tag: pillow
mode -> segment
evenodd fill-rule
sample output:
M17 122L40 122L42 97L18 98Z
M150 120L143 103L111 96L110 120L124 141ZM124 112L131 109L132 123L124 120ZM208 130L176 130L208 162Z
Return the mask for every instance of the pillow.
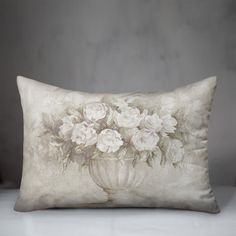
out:
M154 93L94 94L66 90L19 76L17 80L24 116L24 151L23 170L20 191L15 206L15 211L29 211L50 208L66 208L89 207L93 208L116 207L159 207L188 209L215 213L220 212L209 182L208 169L207 142L208 120L216 84L216 78L212 77L168 93Z

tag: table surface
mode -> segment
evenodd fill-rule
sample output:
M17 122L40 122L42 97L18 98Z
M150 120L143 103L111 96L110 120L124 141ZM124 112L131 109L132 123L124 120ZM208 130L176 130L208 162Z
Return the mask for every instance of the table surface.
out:
M79 235L84 236L158 236L186 236L202 235L213 236L236 236L236 188L231 186L218 186L214 191L221 209L221 213L217 214L212 214L199 212L180 210L156 209L64 209L56 209L37 211L24 213L16 212L13 209L18 190L0 190L0 235L3 236L60 236L64 235L69 236Z

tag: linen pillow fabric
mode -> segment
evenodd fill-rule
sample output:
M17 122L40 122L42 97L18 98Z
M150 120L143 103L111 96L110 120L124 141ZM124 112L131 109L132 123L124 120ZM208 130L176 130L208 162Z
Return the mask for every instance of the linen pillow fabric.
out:
M162 207L188 209L215 213L219 210L209 182L208 169L207 142L208 120L216 84L216 78L212 77L168 93L157 93L93 94L66 90L19 76L17 80L24 116L24 152L23 171L20 192L14 209L18 211L30 211L39 209L69 207Z

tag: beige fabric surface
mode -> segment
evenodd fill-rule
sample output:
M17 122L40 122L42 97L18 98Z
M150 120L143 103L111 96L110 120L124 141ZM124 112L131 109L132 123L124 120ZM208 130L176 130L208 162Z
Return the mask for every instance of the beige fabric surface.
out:
M152 93L144 94L140 93L112 94L92 94L66 90L19 76L17 80L24 116L24 151L23 170L20 191L15 207L16 211L28 211L58 207L162 207L188 209L215 213L219 210L209 182L208 169L207 140L208 122L212 100L216 85L216 78L212 77L168 93Z

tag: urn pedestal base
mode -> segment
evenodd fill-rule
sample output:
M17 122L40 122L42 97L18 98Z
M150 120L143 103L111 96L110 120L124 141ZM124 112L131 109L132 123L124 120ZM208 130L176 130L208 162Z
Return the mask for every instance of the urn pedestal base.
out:
M124 158L122 161L116 158L99 158L95 159L91 159L89 163L89 171L92 178L95 183L105 191L108 195L108 200L105 205L117 207L128 206L132 203L133 195L133 190L139 186L142 183L148 172L148 167L146 163L141 161L134 166L133 165L133 158Z

